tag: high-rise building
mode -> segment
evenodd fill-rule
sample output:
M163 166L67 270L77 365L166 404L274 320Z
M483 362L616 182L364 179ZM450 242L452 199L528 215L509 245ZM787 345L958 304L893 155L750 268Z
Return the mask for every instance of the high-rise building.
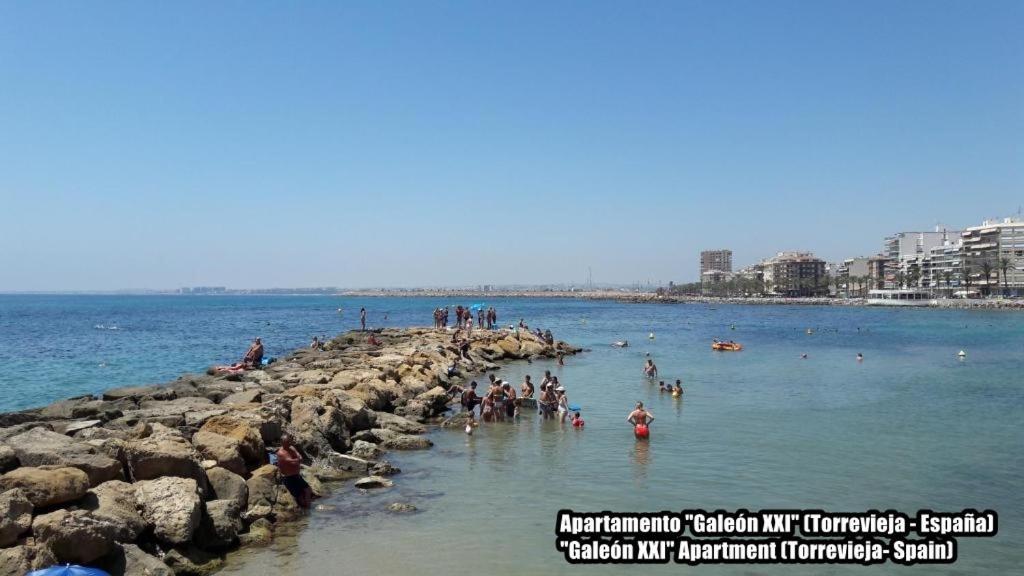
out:
M720 249L716 250L705 250L700 253L700 274L702 279L705 273L713 271L724 272L728 273L732 272L732 251L727 249Z
M961 237L963 244L963 265L964 283L980 290L987 294L999 294L1005 291L1011 294L1021 294L1024 290L1024 220L1017 218L1006 218L1000 221L989 220L978 226L970 227L962 232Z

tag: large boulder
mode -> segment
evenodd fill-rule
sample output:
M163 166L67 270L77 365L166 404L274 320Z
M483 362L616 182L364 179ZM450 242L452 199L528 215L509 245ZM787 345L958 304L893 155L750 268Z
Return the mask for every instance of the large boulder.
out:
M60 562L80 564L88 564L111 552L114 548L117 532L117 528L107 520L95 517L85 510L71 510L61 509L51 513L37 516L32 523L32 529L36 542L44 545L49 548Z
M97 565L112 576L174 576L173 570L156 557L149 554L134 544L124 543L115 546L114 550Z
M277 471L276 466L268 464L252 472L251 476L246 482L248 490L248 511L261 507L266 507L278 512L289 513L296 513L299 509L298 504L288 491L277 479Z
M210 442L220 447L230 446L237 455L244 462L243 466L254 468L261 466L266 460L266 448L258 427L248 420L241 417L230 415L224 415L211 418L205 422L197 434L192 438L200 452L204 452L203 441ZM227 442L215 442L214 435L225 438ZM243 469L238 473L245 474L247 470ZM213 459L221 461L213 456L207 456ZM233 469L225 465L224 468Z
M203 458L215 461L218 466L240 475L246 475L248 471L245 462L240 453L238 441L209 431L200 430L193 436L192 441L196 449Z
M102 395L103 400L138 399L145 397L149 397L158 394L162 391L161 387L154 385L136 386L116 388L105 391Z
M225 405L251 404L260 402L263 392L257 388L234 393L222 399L220 404Z
M433 444L430 440L422 436L406 434L401 434L384 429L373 429L369 431L380 440L380 447L390 450L416 450L430 448Z
M133 542L144 532L147 526L146 522L137 510L136 493L135 488L130 484L117 480L104 483L89 490L81 504L82 509L89 510L94 517L105 519L114 525L117 530L116 539L121 542Z
M244 527L241 518L242 510L237 502L233 500L211 500L204 503L204 512L200 526L196 536L196 542L205 549L216 550L227 548L235 545L238 541L238 535Z
M33 506L21 489L15 488L0 494L0 547L7 547L15 543L20 536L31 528L32 520Z
M189 478L165 477L152 480L141 481L135 484L135 496L143 517L153 528L154 535L162 541L174 545L189 543L199 524L201 517L201 504L195 480Z
M20 545L12 547L0 549L0 575L7 576L22 576L33 570L43 569L59 563L57 559L49 548L43 545Z
M395 432L406 434L422 434L426 432L426 427L419 423L397 415L385 412L374 413L375 418L376 428L386 429Z
M165 564L170 567L176 576L208 576L213 574L223 567L223 559L219 556L191 545L174 548L168 551L163 558Z
M219 467L215 467L207 470L208 481L212 493L209 498L220 500L232 500L237 502L242 510L246 509L248 502L248 487L244 478L241 476L224 468Z
M351 455L364 460L377 460L383 456L383 452L376 444L363 440L356 440L351 451Z
M12 448L4 444L0 444L0 473L6 472L20 466L15 452Z
M87 474L91 485L96 485L109 480L123 478L123 468L121 463L103 454L98 454L95 448L87 444L76 441L64 435L39 427L11 437L7 442L14 450L21 465L33 467L52 465L79 468Z
M341 413L343 417L347 428L352 432L368 429L375 425L375 414L372 410L368 409L364 401L342 390L332 390L330 393L332 403Z
M28 467L23 467L4 474L0 479L0 489L4 491L19 487L35 508L42 508L79 500L85 495L89 488L89 479L86 473L76 468L58 468L48 469Z
M340 410L315 397L299 396L294 399L291 406L291 429L295 440L302 450L309 454L316 456L324 454L332 450L342 452L346 451L349 445L349 435L344 416Z
M166 431L162 431L140 439L129 441L125 447L125 456L132 479L136 481L171 476L201 480L204 477L200 463L191 444L178 434Z

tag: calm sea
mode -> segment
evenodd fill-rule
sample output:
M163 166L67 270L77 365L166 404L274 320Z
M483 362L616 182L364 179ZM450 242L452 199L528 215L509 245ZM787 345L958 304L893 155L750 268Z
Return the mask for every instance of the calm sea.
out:
M229 570L309 574L345 572L373 574L421 573L425 566L451 574L619 574L621 566L568 566L554 547L554 517L558 509L634 511L697 509L821 508L838 511L991 508L1001 513L998 537L960 540L957 564L913 567L775 566L644 566L631 569L654 573L703 572L715 574L886 574L905 571L920 574L1014 573L1024 550L1024 427L1024 317L1019 312L686 305L636 305L591 301L510 299L484 302L497 308L502 323L524 320L591 351L557 366L541 362L506 366L503 377L516 382L550 368L567 387L571 402L582 406L587 425L582 432L528 415L517 423L485 425L473 436L446 430L433 431L434 450L392 456L403 471L390 491L364 493L340 489L295 537L281 537L275 546L234 555ZM84 297L0 296L0 409L15 409L119 385L161 381L214 364L237 360L253 336L263 336L271 355L280 355L321 335L356 327L359 307L367 306L371 326L425 325L434 306L458 303L448 300L261 297ZM656 417L650 443L636 443L624 418L636 400L644 400ZM665 380L682 379L686 393L682 401L661 394L640 372L647 352L655 359ZM712 337L736 339L746 346L741 353L714 353L708 348ZM421 511L411 516L391 516L383 507L397 501L414 503ZM608 346L618 338L631 341L627 350Z

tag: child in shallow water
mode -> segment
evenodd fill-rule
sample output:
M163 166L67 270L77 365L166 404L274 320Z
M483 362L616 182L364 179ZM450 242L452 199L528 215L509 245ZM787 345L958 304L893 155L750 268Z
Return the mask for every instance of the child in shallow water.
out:
M575 411L572 421L572 427L581 428L585 425L584 421L581 416L579 411Z

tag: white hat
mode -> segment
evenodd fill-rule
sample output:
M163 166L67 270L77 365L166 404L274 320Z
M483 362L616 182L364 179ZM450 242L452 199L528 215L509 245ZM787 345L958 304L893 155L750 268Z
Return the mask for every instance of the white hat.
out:
M557 391L564 392L566 389L562 386L560 386L555 389Z

